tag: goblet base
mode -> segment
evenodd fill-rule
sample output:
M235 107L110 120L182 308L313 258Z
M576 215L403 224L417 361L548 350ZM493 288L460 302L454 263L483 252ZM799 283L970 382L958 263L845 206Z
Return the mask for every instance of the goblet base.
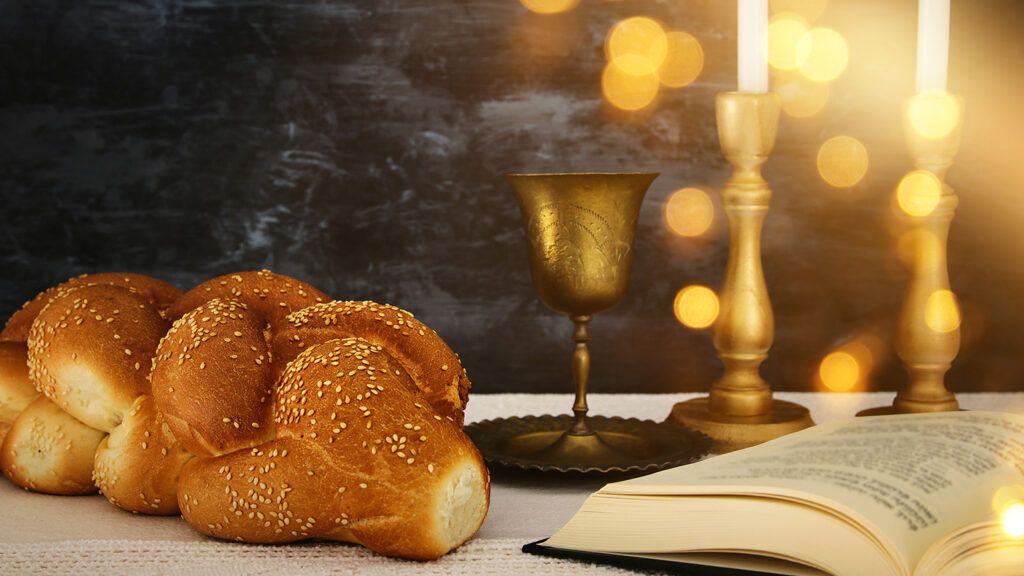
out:
M464 430L477 445L488 463L524 470L589 473L650 472L695 461L708 453L712 441L704 435L695 431L654 421L597 416L587 417L587 423L593 434L575 435L567 432L575 421L572 415L556 416L546 415L493 419L469 425Z
M708 396L676 403L666 421L673 424L698 430L711 438L714 444L713 451L717 453L725 453L752 446L813 426L814 423L807 408L795 403L774 399L771 410L766 414L754 416L732 416L710 412Z

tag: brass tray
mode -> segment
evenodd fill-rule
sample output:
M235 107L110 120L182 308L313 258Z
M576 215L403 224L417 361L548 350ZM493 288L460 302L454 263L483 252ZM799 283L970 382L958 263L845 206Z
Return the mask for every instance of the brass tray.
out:
M614 473L652 472L693 462L706 456L711 448L711 440L702 433L676 425L632 418L593 416L586 418L589 425L616 456L599 462L589 461L584 457L569 460L552 458L557 453L547 449L554 445L575 420L571 415L544 415L493 419L467 425L465 431L479 448L487 463L515 469L547 472Z

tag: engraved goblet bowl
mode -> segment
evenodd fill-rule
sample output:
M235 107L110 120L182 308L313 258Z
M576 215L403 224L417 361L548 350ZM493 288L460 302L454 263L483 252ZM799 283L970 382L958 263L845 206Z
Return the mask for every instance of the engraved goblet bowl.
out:
M520 205L524 229L529 245L530 266L535 288L541 301L555 311L573 316L590 315L613 307L625 295L631 267L633 242L639 210L648 187L658 174L648 173L570 173L566 174L510 174L506 176L516 193Z

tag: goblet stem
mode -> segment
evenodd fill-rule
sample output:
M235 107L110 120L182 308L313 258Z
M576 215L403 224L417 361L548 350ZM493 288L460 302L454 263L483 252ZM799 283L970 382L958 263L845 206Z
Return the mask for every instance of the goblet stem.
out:
M576 385L576 392L573 410L575 420L568 434L580 436L593 434L586 421L588 409L586 393L590 367L590 356L587 344L589 337L587 329L588 324L591 319L590 315L569 316L575 326L573 337L575 344L572 363L572 370L574 381Z

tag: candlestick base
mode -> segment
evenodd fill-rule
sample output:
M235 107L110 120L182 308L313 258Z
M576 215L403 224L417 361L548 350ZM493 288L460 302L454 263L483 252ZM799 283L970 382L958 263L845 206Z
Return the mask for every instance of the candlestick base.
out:
M798 404L775 399L771 400L771 408L767 413L753 416L735 416L711 412L708 397L704 397L676 403L666 421L698 430L711 438L714 444L713 451L717 453L725 453L752 446L810 427L814 425L808 409Z
M892 405L870 408L857 412L856 417L917 413L956 411L960 410L959 404L953 395L949 392L934 399L924 400L909 400L898 395L896 399Z
M894 407L890 405L891 406L883 406L865 409L856 413L856 417L880 416L889 415L893 415L898 413Z

